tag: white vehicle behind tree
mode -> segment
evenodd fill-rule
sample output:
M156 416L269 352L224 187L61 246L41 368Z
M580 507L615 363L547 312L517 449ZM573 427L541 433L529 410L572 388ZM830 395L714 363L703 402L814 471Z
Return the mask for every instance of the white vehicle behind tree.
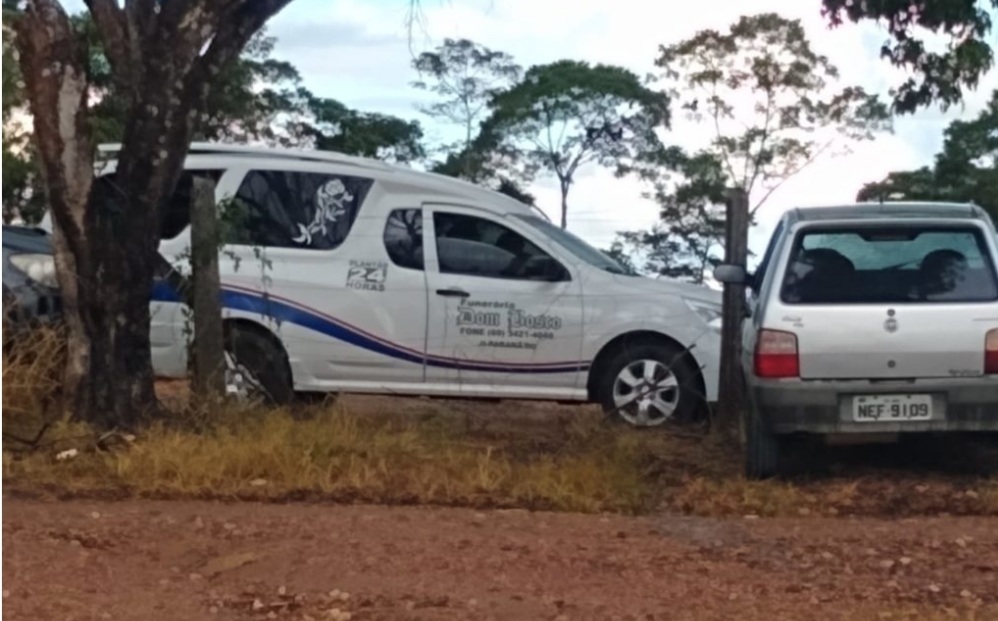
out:
M500 194L462 181L340 154L194 144L172 202L163 206L161 254L184 273L189 249L188 193L193 175L207 175L216 182L216 198L238 222L228 226L219 258L231 391L256 391L275 403L288 402L296 392L350 392L461 397L597 402L632 424L646 426L694 419L717 394L720 295L704 287L638 277L573 235L552 224L540 211ZM164 278L153 288L153 364L159 376L184 377L188 370L183 306L174 283ZM113 160L103 173L113 175ZM113 156L114 146L102 148Z
M750 315L744 322L743 362L752 409L746 422L747 474L758 479L780 473L788 443L797 434L903 434L951 431L973 432L998 431L998 252L994 225L985 211L973 205L920 203L891 203L791 210L780 221L755 274L746 276L742 267L720 265L714 276L722 282L746 282L751 290Z

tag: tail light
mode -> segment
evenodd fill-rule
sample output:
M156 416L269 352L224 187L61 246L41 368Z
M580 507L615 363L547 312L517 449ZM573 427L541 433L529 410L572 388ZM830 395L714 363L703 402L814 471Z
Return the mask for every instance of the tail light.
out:
M754 368L756 377L773 379L778 378L794 378L799 377L800 373L798 345L796 334L788 332L763 329L759 332L754 355Z
M992 375L998 375L998 328L988 332L986 336L985 349L985 374Z

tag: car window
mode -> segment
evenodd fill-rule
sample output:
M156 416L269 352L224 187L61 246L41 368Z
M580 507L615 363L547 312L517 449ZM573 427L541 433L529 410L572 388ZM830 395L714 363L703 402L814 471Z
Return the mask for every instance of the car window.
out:
M422 217L421 209L396 209L389 214L383 234L383 239L387 253L394 264L406 268L420 270L424 269Z
M599 250L593 247L580 238L544 219L533 215L517 215L516 217L532 226L548 237L552 239L571 253L577 258L594 267L612 273L631 276L635 276L638 274Z
M781 295L784 301L791 304L858 303L984 302L998 299L995 271L983 233L978 228L962 227L894 226L805 230L797 235L783 284Z
M433 217L439 266L441 273L469 275L483 277L531 280L543 278L545 263L553 260L549 255L518 233L493 221L467 215L442 212L435 212Z
M324 250L336 248L344 242L373 183L371 179L332 174L256 170L248 172L235 197L235 212L229 225L224 227L227 243L269 247L302 248Z
M183 232L190 224L190 204L193 188L193 178L206 178L217 184L223 173L222 170L199 170L184 170L179 177L173 193L162 201L160 207L160 235L162 240L170 240L175 238ZM113 196L119 191L115 183L115 172L100 176L101 182L109 184L107 191Z

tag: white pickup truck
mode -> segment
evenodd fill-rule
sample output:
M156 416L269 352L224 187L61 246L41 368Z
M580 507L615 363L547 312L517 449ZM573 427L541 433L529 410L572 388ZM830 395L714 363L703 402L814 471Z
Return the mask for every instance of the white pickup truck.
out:
M256 148L215 144L194 144L190 150L176 196L163 209L161 254L176 266L183 266L189 247L188 193L193 175L210 176L216 183L216 200L240 207L241 227L229 227L220 259L231 390L255 390L276 402L288 401L295 392L346 392L595 402L634 425L648 426L695 417L705 403L717 399L721 295L705 287L634 276L598 250L551 223L539 210L487 189L454 179L340 154ZM155 370L161 376L185 376L187 369L183 314L177 288L164 278L154 288L152 340ZM113 174L115 146L101 147L111 158L103 174Z

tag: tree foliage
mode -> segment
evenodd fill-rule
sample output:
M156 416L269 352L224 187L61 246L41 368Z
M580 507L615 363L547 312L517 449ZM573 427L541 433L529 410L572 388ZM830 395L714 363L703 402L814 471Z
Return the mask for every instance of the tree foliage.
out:
M463 151L470 148L478 132L480 123L488 115L488 105L494 94L506 89L519 80L522 70L515 62L512 56L504 52L491 49L466 39L448 39L433 51L423 53L414 59L412 65L421 78L412 84L417 88L437 94L441 100L420 109L423 113L431 117L460 127L464 136L460 143L448 146L448 151Z
M17 14L5 7L3 15L3 49L2 116L3 128L2 151L2 180L3 220L9 221L16 216L39 213L42 207L42 192L32 157L29 128L25 126L26 115L24 108L24 83L17 61L17 56L14 44L14 31L9 23Z
M666 86L694 122L707 124L713 134L711 149L722 164L729 183L754 196L753 212L759 209L776 189L821 156L852 141L872 138L876 132L890 128L888 107L858 86L835 87L840 73L828 58L814 51L799 20L791 20L772 13L742 17L725 32L706 29L679 43L661 47L656 65L663 69Z
M859 2L852 0L822 0L824 14L835 27L847 20L853 22L870 20L886 26L889 36L881 49L881 56L912 74L892 90L893 108L897 113L911 113L934 102L940 103L945 108L962 101L963 89L976 87L982 78L994 65L993 15L987 10L998 11L998 0L880 0ZM925 33L933 33L948 38L945 48L934 52L925 40Z
M436 162L430 168L430 172L463 179L494 190L530 205L535 205L535 198L523 187L533 179L533 171L523 165L524 156L515 146L499 142L495 134L485 131L479 133L468 147L447 153L444 159Z
M313 139L315 148L401 163L410 163L424 158L423 131L418 121L409 121L385 114L361 112L350 108L336 100L311 97L307 103L307 120L299 124L296 134Z
M481 132L481 125L489 113L489 104L498 94L508 89L520 79L523 70L508 53L486 47L466 39L446 39L435 51L421 53L411 64L421 78L413 83L416 88L436 94L441 100L420 108L423 113L439 122L456 126L463 135L460 140L439 145L434 151L444 156L429 167L432 172L462 179L488 187L527 204L534 204L534 198L522 186L533 178L531 172L523 168L521 154L510 145L500 143L493 134Z
M622 247L631 248L643 257L643 271L699 284L704 283L710 269L721 261L717 250L724 244L725 220L724 204L727 188L727 177L722 164L712 152L700 152L691 155L677 151L671 155L673 176L657 179L651 197L659 204L661 220L649 230L624 232L619 236Z
M605 65L591 65L582 61L563 60L555 63L533 67L527 71L522 81L510 89L497 94L492 102L492 113L483 126L483 133L521 153L530 166L553 175L558 179L561 192L561 225L567 226L568 195L577 173L583 167L591 163L612 168L619 175L637 170L644 161L663 149L656 131L667 127L669 122L669 99L664 94L648 89L635 74L624 68Z
M252 38L238 58L221 69L207 94L204 108L195 121L192 137L196 140L235 142L257 142L290 147L310 147L406 163L425 158L420 124L391 116L354 110L335 100L316 96L304 87L299 71L292 64L272 57L276 40L263 30ZM10 33L4 32L4 217L19 215L29 222L37 222L43 214L44 205L36 161L28 144L31 135L10 115L23 107L23 84L13 56ZM98 143L119 143L123 139L129 105L127 96L116 87L97 27L89 12L71 16L71 22L88 59L89 87L94 102L89 112L94 141Z
M838 85L838 70L827 58L814 50L800 22L769 13L742 17L724 31L706 29L681 42L661 46L656 65L662 69L662 85L694 126L703 127L708 138L703 150L690 154L668 151L660 169L665 175L654 182L654 197L661 207L660 222L650 231L624 232L620 240L646 259L646 270L702 283L710 267L717 262L724 238L726 188L742 188L752 197L751 212L753 216L777 189L820 157L846 148L854 141L867 139L891 126L887 106L858 87Z
M998 90L994 90L986 108L974 119L953 121L945 131L942 151L936 156L933 165L912 171L892 172L882 181L867 184L858 193L858 201L889 200L911 200L973 202L985 208L994 218L998 220Z
M249 42L241 56L221 69L206 97L205 107L194 123L193 138L197 140L223 140L232 142L265 141L271 143L288 142L278 123L279 117L304 113L309 94L301 88L299 72L290 64L269 57L276 41L262 31ZM70 22L87 60L89 89L93 103L90 109L90 123L94 143L120 143L124 136L129 104L128 95L117 86L96 25L90 13L85 12L71 16ZM23 83L15 63L5 63L4 86L5 165L10 161L12 176L4 175L4 216L9 218L16 214L31 222L38 221L44 210L36 160L30 150L19 150L20 156L7 159L8 129L13 129L14 140L27 142L31 132L19 132L15 122L9 120L8 111L16 109L24 113ZM4 43L5 55L12 40L5 31Z

